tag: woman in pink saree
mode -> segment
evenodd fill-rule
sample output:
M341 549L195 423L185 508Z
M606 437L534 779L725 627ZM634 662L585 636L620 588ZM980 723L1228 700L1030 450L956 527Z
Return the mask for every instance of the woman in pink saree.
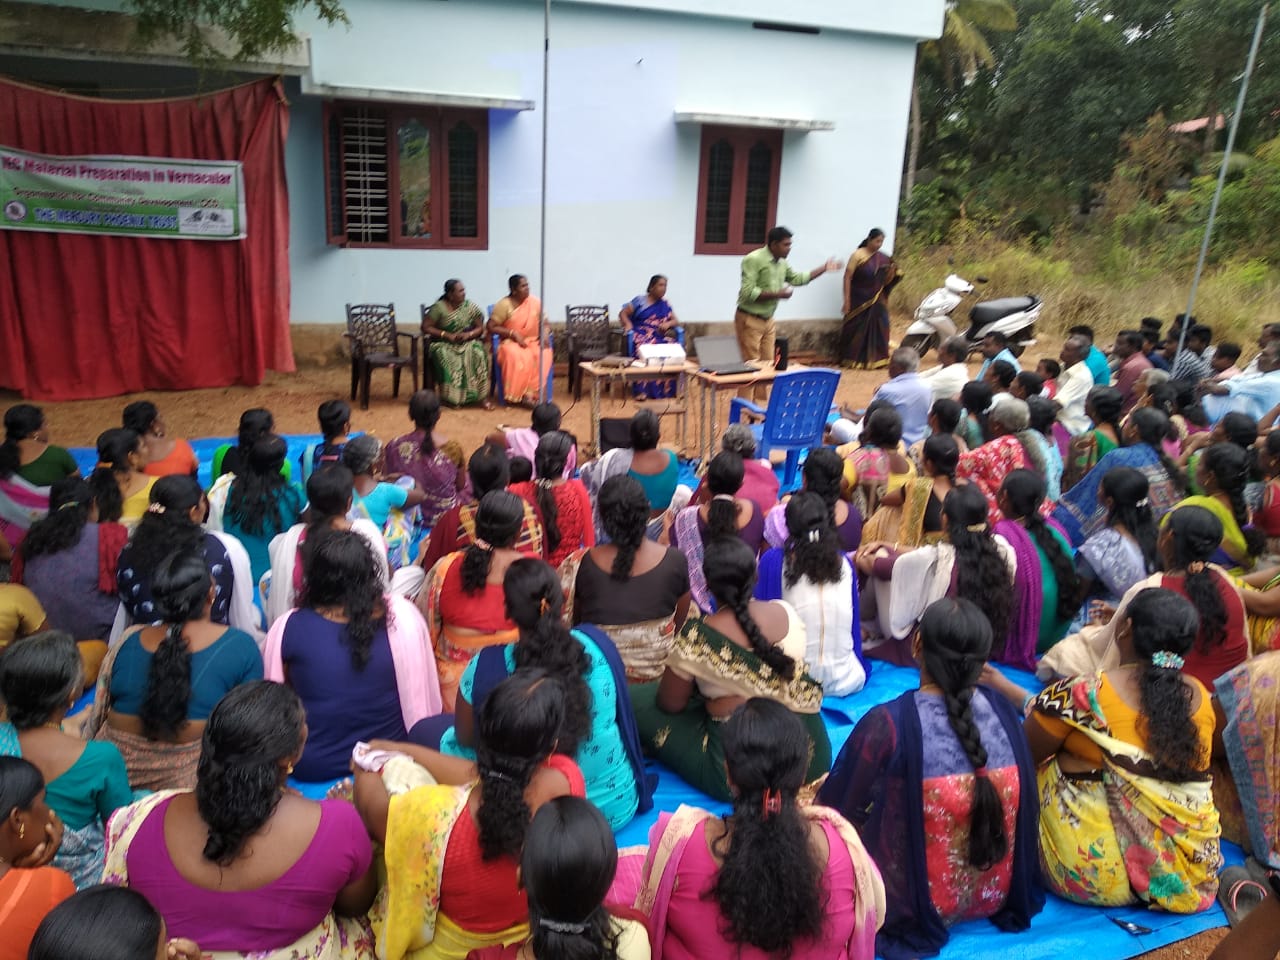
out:
M653 828L634 906L647 917L655 957L674 960L735 956L743 960L764 960L786 950L792 960L873 960L876 932L884 922L886 903L881 876L852 826L835 810L815 805L801 805L798 796L806 776L810 740L801 723L782 704L756 697L737 709L724 726L725 761L734 796L732 812L724 819L684 805L674 815L664 814ZM610 899L626 903L635 867L620 865Z
M498 361L501 372L504 397L510 403L538 403L540 384L544 382L552 365L552 349L540 344L539 327L542 306L540 299L531 295L527 276L517 274L509 278L509 296L503 298L494 306L489 323L490 332L499 336Z

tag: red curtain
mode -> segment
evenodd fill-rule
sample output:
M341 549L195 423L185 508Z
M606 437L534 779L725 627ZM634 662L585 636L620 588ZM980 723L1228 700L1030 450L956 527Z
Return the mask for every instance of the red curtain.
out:
M0 232L0 384L40 401L105 397L147 389L182 389L260 383L266 369L294 370L289 327L288 203L285 164L288 109L279 81L267 79L205 96L169 100L125 101L67 96L0 79L0 142L17 149L59 155L109 154L243 162L247 237L241 241L181 240L7 231Z

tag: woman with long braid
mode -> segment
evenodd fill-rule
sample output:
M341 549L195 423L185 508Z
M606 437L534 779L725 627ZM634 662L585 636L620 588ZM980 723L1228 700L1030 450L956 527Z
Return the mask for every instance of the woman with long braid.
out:
M535 480L511 484L510 490L531 504L536 510L544 531L547 560L553 567L558 567L573 551L596 544L591 500L581 480L564 477L568 456L576 449L572 436L557 429L541 435L535 453Z
M650 849L636 903L648 914L654 956L674 960L732 957L742 960L828 960L870 960L876 953L875 932L885 917L885 891L876 867L850 823L834 809L801 803L798 797L808 777L809 738L802 723L781 704L767 698L751 698L721 724L724 760L732 793L732 811L722 819L687 805L673 814L663 814L650 833Z
M493 688L478 716L476 760L452 757L418 745L377 740L369 744L376 751L401 752L426 769L433 779L392 797L388 782L397 780L402 761L366 760L357 765L353 799L372 837L385 844L387 876L384 917L377 923L378 956L387 960L458 960L474 950L524 939L528 933L528 903L518 880L518 865L531 817L546 802L563 795L585 796L583 774L572 760L556 751L565 725L565 695L560 680L539 669L522 669Z
M417 725L409 738L453 756L475 757L475 718L495 686L520 669L540 669L557 679L563 691L565 718L556 751L576 759L586 780L588 798L608 817L615 830L624 827L638 811L651 806L643 759L622 662L608 637L592 625L581 625L571 630L563 623L563 593L557 573L541 560L526 557L508 567L503 584L506 610L520 630L517 643L485 648L472 658L462 676L454 716L438 718L453 724L439 736L431 736L442 725L431 718Z
M1033 757L1039 765L1040 849L1043 878L1052 891L1073 902L1099 906L1118 906L1137 903L1175 913L1196 913L1212 907L1218 888L1217 874L1222 864L1219 815L1213 800L1209 767L1215 721L1210 692L1182 668L1196 641L1200 620L1191 602L1167 589L1149 588L1137 592L1126 605L1114 634L1120 662L1118 667L1058 681L1033 698L1007 681L1000 684L1011 701L1023 702L1030 711L1025 726Z
M599 519L610 542L574 552L560 565L559 574L565 597L565 619L571 624L587 623L596 625L608 635L624 661L628 682L657 681L677 630L687 616L690 598L688 561L679 550L656 543L645 536L650 514L649 500L638 480L621 474L604 481L598 500Z
M136 790L192 789L195 785L203 732L211 712L223 696L238 685L263 678L263 662L255 639L246 632L216 623L211 616L217 591L200 544L166 556L155 569L151 583L159 625L131 628L104 661L87 734L115 743L124 759L131 787Z
M844 470L846 461L831 447L818 447L809 451L802 467L801 489L819 495L827 505L842 551L851 552L857 549L863 538L863 516L845 497ZM765 523L765 539L770 547L782 547L789 536L785 520L785 499L768 512Z
M633 687L632 697L645 750L664 762L697 789L725 802L733 796L724 768L723 722L746 698L762 697L780 702L803 722L812 746L805 782L812 782L828 771L831 744L820 716L822 686L804 669L805 633L803 622L793 607L784 601L759 601L752 599L757 577L755 552L736 537L721 537L708 543L702 569L717 612L687 620L676 638L660 682Z
M948 940L948 928L956 922L985 917L1007 932L1025 929L1045 903L1039 880L1035 770L1022 728L1022 716L1002 697L977 684L992 646L991 626L980 608L967 600L944 598L931 605L922 616L914 651L920 666L920 687L873 709L854 728L817 800L844 813L861 833L882 873L889 894L887 919L877 939L877 955L895 960L936 954Z

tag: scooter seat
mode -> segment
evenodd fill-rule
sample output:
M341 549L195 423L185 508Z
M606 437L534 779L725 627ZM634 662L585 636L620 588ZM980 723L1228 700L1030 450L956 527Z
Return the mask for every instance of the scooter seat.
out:
M1027 310L1036 305L1039 301L1038 297L1030 296L997 299L980 302L973 307L970 313L970 317L973 328L977 329L1011 314Z

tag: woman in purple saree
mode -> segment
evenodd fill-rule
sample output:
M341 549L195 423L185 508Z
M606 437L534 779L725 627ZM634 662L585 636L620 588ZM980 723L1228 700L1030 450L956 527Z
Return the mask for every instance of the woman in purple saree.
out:
M669 280L663 275L654 275L649 282L646 294L637 296L622 307L618 316L624 331L632 331L635 348L647 344L660 344L673 340L678 321L669 302L665 299ZM675 393L675 381L645 381L636 383L633 388L636 399L673 397Z
M844 277L843 325L840 332L839 360L859 368L876 369L888 366L890 319L887 303L889 293L901 278L894 259L881 251L885 235L881 229L873 229L849 258Z

